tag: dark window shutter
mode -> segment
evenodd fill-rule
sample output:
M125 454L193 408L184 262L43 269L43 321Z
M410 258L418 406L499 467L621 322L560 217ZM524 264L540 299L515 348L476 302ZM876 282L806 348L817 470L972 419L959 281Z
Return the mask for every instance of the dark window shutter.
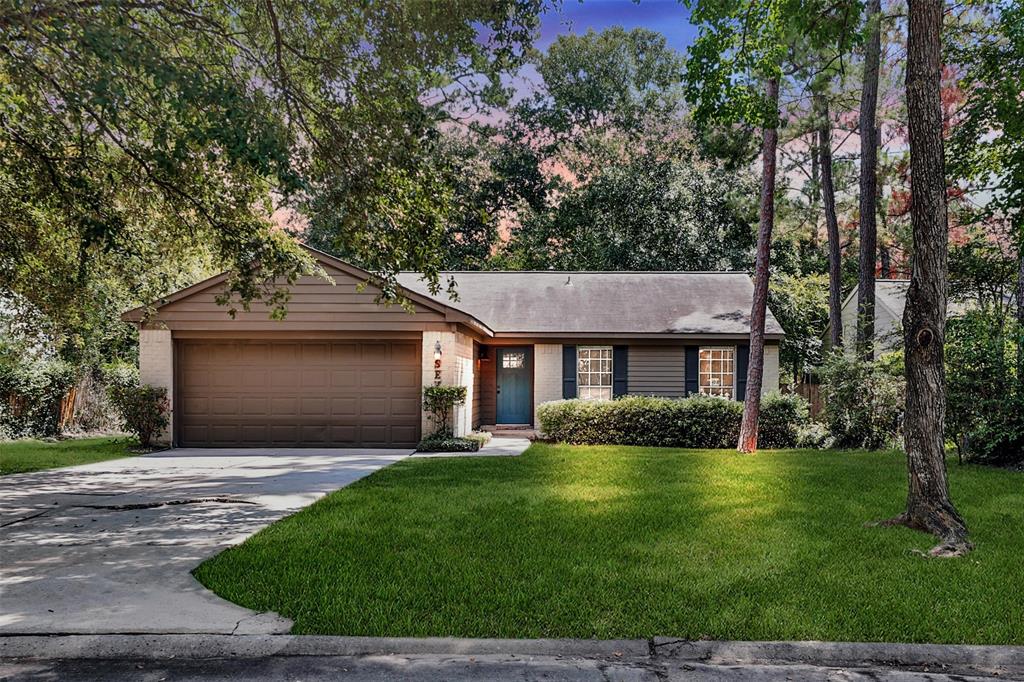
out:
M745 396L749 363L749 344L742 344L737 346L736 359L736 399L740 401L745 401Z
M628 391L628 346L613 346L613 361L612 365L613 371L612 393L613 397L625 396Z
M685 394L688 396L699 394L699 346L685 346Z
M576 346L572 345L563 345L562 380L563 386L562 395L563 399L571 399L577 397L577 359Z

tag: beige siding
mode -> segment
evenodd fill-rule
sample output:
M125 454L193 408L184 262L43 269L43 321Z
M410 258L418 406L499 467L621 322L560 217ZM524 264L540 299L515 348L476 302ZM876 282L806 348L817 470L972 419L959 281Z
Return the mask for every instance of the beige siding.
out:
M173 393L174 355L171 331L166 329L141 329L139 333L139 359L140 381L143 384L166 388L170 407L170 421L167 429L155 440L163 444L171 444L174 425L174 397Z
M473 348L473 341L471 337L457 332L455 336L455 356L453 366L454 374L452 384L466 387L467 391L466 403L456 407L453 417L455 435L462 436L472 431L473 427L473 404L475 397L475 374Z
M665 346L635 346L629 346L627 380L629 394L669 397L682 397L685 393L685 347L681 345Z
M773 390L779 390L780 383L779 346L776 344L766 344L764 352L764 362L762 380L762 396Z
M887 308L876 301L875 314L875 336L876 342L874 352L875 358L896 348L900 342L899 336L902 325L902 320L896 318ZM847 301L841 312L844 352L849 357L854 356L856 345L857 306L857 298L854 293Z
M539 428L536 418L537 408L541 403L562 399L562 344L535 344L534 349L534 416L535 428Z

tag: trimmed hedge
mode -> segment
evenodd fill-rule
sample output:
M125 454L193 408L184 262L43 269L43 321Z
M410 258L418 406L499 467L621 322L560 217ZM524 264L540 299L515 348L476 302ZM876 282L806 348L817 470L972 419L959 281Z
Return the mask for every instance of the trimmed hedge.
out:
M543 434L552 440L572 444L605 444L712 449L717 448L735 448L738 439L743 409L742 403L715 397L700 396L681 399L638 396L629 396L611 401L563 400L544 403L538 407L537 413ZM800 396L782 395L773 392L762 400L760 423L759 446L777 448L795 446L799 428L807 422L807 404Z

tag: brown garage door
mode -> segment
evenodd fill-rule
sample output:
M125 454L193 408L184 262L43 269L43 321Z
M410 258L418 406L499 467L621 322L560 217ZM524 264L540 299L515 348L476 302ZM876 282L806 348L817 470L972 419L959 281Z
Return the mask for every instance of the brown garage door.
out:
M409 341L300 341L184 340L179 342L179 441L183 446L335 446L402 447L415 445L419 435L420 343Z

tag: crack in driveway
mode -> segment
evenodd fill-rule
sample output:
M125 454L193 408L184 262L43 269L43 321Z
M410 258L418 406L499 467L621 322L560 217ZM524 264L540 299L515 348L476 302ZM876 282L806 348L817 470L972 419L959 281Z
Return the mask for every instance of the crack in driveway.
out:
M123 511L147 509L151 509L169 506L210 503L229 504L241 504L256 505L255 501L222 497L210 497L208 498L196 498L177 500L169 500L145 503L133 503L117 505L69 505L69 508L80 508L115 511Z

